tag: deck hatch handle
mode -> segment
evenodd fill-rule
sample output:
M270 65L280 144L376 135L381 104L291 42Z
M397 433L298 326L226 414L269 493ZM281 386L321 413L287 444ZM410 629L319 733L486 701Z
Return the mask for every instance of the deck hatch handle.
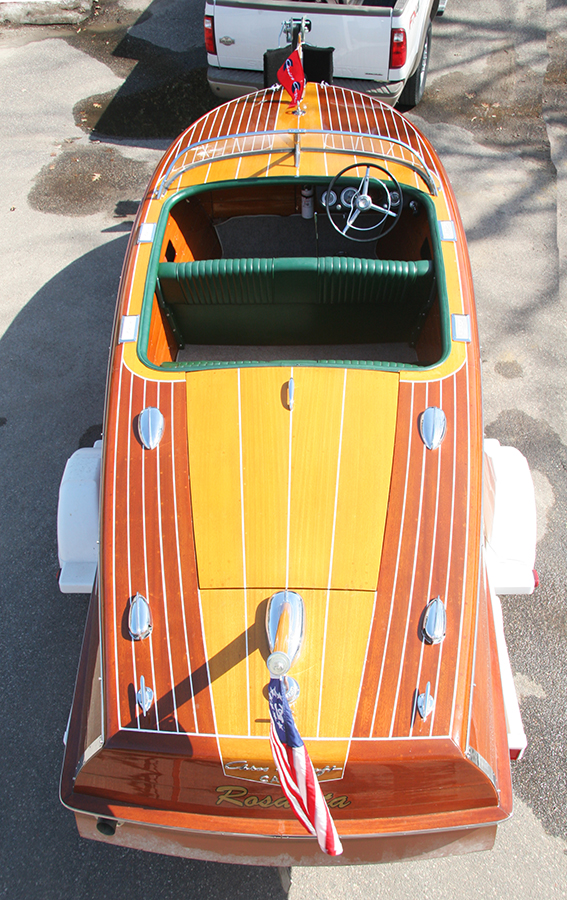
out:
M294 407L295 391L294 379L290 376L287 387L287 407L289 411L292 411Z

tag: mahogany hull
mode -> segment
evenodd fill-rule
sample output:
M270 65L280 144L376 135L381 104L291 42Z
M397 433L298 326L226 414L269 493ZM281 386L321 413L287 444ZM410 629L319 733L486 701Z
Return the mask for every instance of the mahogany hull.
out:
M81 837L104 842L110 842L133 849L213 862L225 862L237 864L282 866L353 865L395 862L408 859L429 859L493 849L497 826L493 825L418 833L414 832L395 835L379 834L350 840L343 838L343 853L336 857L323 856L314 841L300 837L276 838L210 833L199 830L194 831L127 822L120 825L111 841L96 830L96 820L91 816L76 814L77 826Z
M124 265L109 368L101 489L100 557L97 588L92 597L67 740L60 794L86 837L172 855L277 866L376 862L488 849L498 823L511 815L512 799L505 717L493 615L482 556L482 421L479 351L471 273L462 224L447 176L430 144L402 116L368 97L309 84L304 144L299 161L289 140L285 103L269 92L231 102L200 120L178 139L159 166L139 211ZM298 216L303 181L312 180L318 190L353 159L375 158L377 143L413 205L405 207L399 220L406 233L403 265L435 273L408 344L413 362L280 359L258 362L181 361L182 327L207 328L212 317L195 302L180 311L179 290L165 303L167 264L179 274L199 260L215 273L224 253L218 234L250 196L266 216ZM294 712L344 847L343 856L330 861L297 823L279 786L268 740L266 604L283 587L303 594L307 618L305 641L292 673L302 686ZM155 626L148 640L132 640L128 624L130 604L137 592L150 599ZM423 638L423 611L434 597L442 598L448 622L444 641L432 644ZM138 415L149 407L161 410L164 434L157 448L144 448L138 432ZM427 448L419 424L430 407L442 408L447 425L439 447ZM433 712L420 716L417 702L427 683L434 698ZM147 710L140 704L141 674L153 690ZM226 311L240 329L245 298ZM134 321L140 335L122 341L123 329ZM297 386L295 407L285 400L291 381ZM407 161L419 154L421 176ZM384 238L390 257L401 249ZM361 271L357 261L347 263L349 274ZM329 322L340 304L333 294ZM464 324L465 340L454 330Z

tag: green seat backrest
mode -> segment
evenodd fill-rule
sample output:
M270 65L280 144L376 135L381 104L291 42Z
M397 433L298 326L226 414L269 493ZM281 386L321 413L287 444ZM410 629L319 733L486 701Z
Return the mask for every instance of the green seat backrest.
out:
M300 303L335 304L377 304L404 303L407 298L412 298L412 304L429 299L433 278L433 264L429 261L396 261L365 259L346 257L326 257L322 258L262 258L202 260L184 263L159 263L158 280L163 300L168 304L187 304L191 305Z
M433 264L430 260L414 261L397 261L334 257L318 259L318 302L326 304L375 304L387 306L393 303L402 305L411 299L411 307L416 300L419 305L429 301L433 282Z
M273 259L252 259L220 259L204 260L182 263L160 263L158 269L158 281L165 302L171 304L207 305L228 304L264 304L273 302Z
M159 263L157 294L175 334L181 342L212 344L286 344L357 343L411 340L434 296L434 269L431 261L406 262L338 257L320 258L217 259L180 263Z

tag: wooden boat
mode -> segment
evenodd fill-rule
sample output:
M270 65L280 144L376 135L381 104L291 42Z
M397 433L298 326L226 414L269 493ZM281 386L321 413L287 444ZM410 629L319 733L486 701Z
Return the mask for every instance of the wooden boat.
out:
M162 159L140 207L123 269L110 360L103 444L72 456L62 483L59 513L61 590L90 591L95 578L66 744L60 794L85 838L199 859L282 866L375 862L488 848L512 808L510 759L525 745L505 644L497 591L533 591L533 535L526 524L521 562L514 567L496 536L514 527L506 511L521 494L526 522L532 514L529 471L492 441L484 462L479 349L471 275L464 233L450 183L432 146L406 118L365 95L309 83L300 114L292 114L281 92L271 89L228 102L186 129ZM343 856L327 858L293 815L280 786L269 745L268 667L283 656L293 712L343 844Z

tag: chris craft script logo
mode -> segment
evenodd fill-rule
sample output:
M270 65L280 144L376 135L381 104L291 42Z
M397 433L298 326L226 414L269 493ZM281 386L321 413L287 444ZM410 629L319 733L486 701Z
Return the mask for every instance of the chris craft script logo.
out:
M235 760L226 763L224 767L226 772L240 771L263 772L269 772L269 766L258 766L251 764L246 760ZM315 772L318 778L321 778L328 773L335 773L342 772L342 767L334 765L326 765L320 768L316 768ZM258 780L265 783L272 783L279 784L280 782L277 774L270 778L269 775L263 775Z

